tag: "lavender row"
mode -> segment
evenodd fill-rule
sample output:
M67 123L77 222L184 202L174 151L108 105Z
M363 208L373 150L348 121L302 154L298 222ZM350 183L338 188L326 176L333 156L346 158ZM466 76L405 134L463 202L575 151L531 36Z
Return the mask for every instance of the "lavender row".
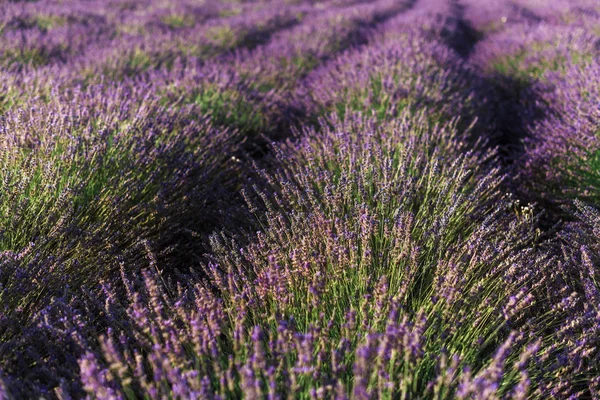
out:
M262 119L281 118L290 106L282 103L283 90L294 88L294 82L322 60L350 45L364 41L371 25L380 18L387 18L392 13L401 11L407 6L400 2L383 1L372 5L359 5L360 9L348 8L333 8L316 20L312 19L296 28L286 29L274 37L272 41L253 50L226 57L214 64L203 66L181 54L176 54L170 49L166 54L159 49L166 46L172 49L181 38L181 33L167 38L159 36L149 38L154 42L142 47L130 43L107 50L109 54L105 57L102 49L95 52L94 57L83 56L74 64L70 63L68 68L51 66L17 75L8 74L7 97L3 102L5 107L12 107L23 102L30 94L21 92L23 87L35 84L31 94L37 94L36 85L45 99L53 95L47 91L50 86L66 89L76 85L88 85L129 76L136 79L127 84L135 84L141 73L150 69L150 75L143 79L159 89L168 85L167 93L176 92L184 95L184 102L195 102L199 98L218 97L217 101L228 101L232 96L259 104L258 117L242 115L242 123L234 123L233 127L256 134L270 129ZM275 21L280 21L284 25L304 16L307 11L288 12L285 10L272 12ZM244 16L242 25L257 24L257 21ZM213 90L223 86L235 88L222 92ZM238 40L240 35L231 31L231 40ZM209 104L206 112L218 111ZM193 93L184 93L187 88L194 88ZM255 121L248 127L244 125L248 120ZM338 43L339 35L347 37ZM217 121L229 126L229 121ZM303 46L297 49L289 47L296 45ZM285 68L281 63L289 64L290 68ZM189 35L198 35L193 29ZM277 92L270 91L269 88L277 88ZM48 77L54 77L52 81L47 81ZM297 63L294 57L300 57Z

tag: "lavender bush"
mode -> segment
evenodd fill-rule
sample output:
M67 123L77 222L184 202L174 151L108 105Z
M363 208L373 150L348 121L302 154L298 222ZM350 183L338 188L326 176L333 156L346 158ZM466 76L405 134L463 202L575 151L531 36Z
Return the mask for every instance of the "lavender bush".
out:
M136 344L123 343L116 332L102 339L102 358L88 353L79 361L87 391L94 393L112 381L113 393L146 393L157 397L172 392L184 397L203 397L215 392L225 397L296 394L301 392L324 397L415 395L423 393L467 396L480 390L520 395L527 380L526 361L516 362L520 352L514 353L506 374L502 374L510 345L523 346L523 352L535 353L538 344L509 329L533 300L528 275L515 276L511 263L511 246L525 246L532 237L532 220L514 215L497 190L500 179L492 168L476 172L487 156L469 153L443 168L445 155L456 149L453 127L442 127L429 136L424 116L379 128L358 117L334 123L322 133L304 132L309 139L279 150L289 166L268 180L272 182L273 201L263 194L268 211L255 243L240 249L214 237L214 261L207 265L208 283L192 290L193 311L187 311L182 298L174 303L157 286L156 277L146 276L140 293L130 294L127 314L145 335L149 355L135 355ZM492 238L501 224L511 233L504 239ZM496 356L489 365L478 360L481 352ZM162 329L183 326L189 336ZM182 320L160 320L180 310ZM208 319L194 322L196 311ZM479 183L474 178L480 173L488 176ZM503 291L520 294L512 298ZM473 279L487 275L488 280Z

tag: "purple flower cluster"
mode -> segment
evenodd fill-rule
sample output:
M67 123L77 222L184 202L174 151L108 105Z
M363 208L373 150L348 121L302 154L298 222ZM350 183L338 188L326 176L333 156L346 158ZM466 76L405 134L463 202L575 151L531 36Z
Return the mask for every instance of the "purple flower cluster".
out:
M186 0L18 1L0 3L0 398L176 399L283 398L339 399L420 398L598 398L600 391L600 7L595 0L509 1L439 0Z

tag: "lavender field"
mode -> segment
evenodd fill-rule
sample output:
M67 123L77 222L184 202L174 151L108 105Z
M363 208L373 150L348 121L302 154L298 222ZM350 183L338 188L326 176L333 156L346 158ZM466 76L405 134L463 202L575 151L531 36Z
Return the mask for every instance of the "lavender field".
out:
M0 10L0 399L555 399L600 398L600 0L4 0Z

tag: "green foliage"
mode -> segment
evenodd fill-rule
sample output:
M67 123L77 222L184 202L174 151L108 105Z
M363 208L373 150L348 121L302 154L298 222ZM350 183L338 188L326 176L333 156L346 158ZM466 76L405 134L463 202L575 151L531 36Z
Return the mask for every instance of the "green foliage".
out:
M237 32L233 30L230 26L226 25L221 25L209 28L205 33L206 37L212 46L221 49L231 49L238 46L244 36L243 33Z
M120 81L127 77L136 77L150 70L162 68L169 69L174 65L177 54L170 50L147 51L138 47L137 46L124 54L118 54L110 58L105 62L100 65L100 71L94 68L83 70L81 74L83 79L84 85L89 85L101 79L107 79L111 81Z
M66 25L68 21L66 17L62 16L54 15L47 15L37 14L34 19L35 26L43 32L47 32L56 27L61 27Z
M507 338L506 320L501 311L510 294L525 290L528 277L509 285L511 272L508 257L520 246L533 239L531 218L519 220L504 208L499 191L500 179L495 170L486 170L487 159L476 155L456 156L460 147L452 127L430 128L423 114L417 117L404 113L400 123L388 123L382 128L372 123L331 123L335 128L323 127L324 133L307 132L300 144L289 144L283 152L286 161L281 170L267 179L273 186L260 193L268 211L255 243L241 251L216 239L215 252L219 266L229 275L229 283L215 275L231 319L240 323L235 310L245 310L248 327L258 325L266 332L277 333L277 320L292 318L300 332L325 331L330 342L318 343L326 350L347 337L353 350L363 345L368 334L385 331L393 303L398 305L401 318L416 327L423 322L423 354L416 359L398 366L397 360L375 359L376 369L407 380L404 394L425 393L428 382L436 376L436 355L446 351L476 369L483 368L492 351ZM298 385L298 391L305 393L318 384L308 375ZM343 364L352 365L355 355L351 350ZM357 324L348 331L350 311ZM514 381L516 375L506 374L506 383ZM473 215L488 215L484 223Z
M540 44L531 45L531 48L520 51L510 56L505 57L492 63L492 70L502 75L514 77L521 80L528 81L532 79L537 80L543 80L546 72L551 71L565 72L568 65L585 65L593 62L593 55L575 50L564 52L552 51L552 44Z
M245 137L256 137L267 130L267 117L264 113L261 106L254 103L248 97L246 89L242 86L223 87L207 82L195 88L169 87L164 90L161 102L167 104L177 101L182 105L191 104L195 105L202 115L209 117L215 125L237 129Z
M196 21L194 15L190 14L171 14L161 18L161 22L162 22L169 27L173 29L190 28L195 27Z
M568 158L563 157L557 157L551 164L552 169L563 175L563 181L560 190L564 191L566 195L574 199L577 198L595 206L600 206L600 150L595 148L590 149L582 148L578 148L577 150L570 153ZM595 135L600 138L600 129Z
M48 52L43 49L33 47L33 48L12 49L4 51L0 56L0 64L1 64L9 68L20 68L28 66L33 67L38 67L46 65L50 62L50 58Z

